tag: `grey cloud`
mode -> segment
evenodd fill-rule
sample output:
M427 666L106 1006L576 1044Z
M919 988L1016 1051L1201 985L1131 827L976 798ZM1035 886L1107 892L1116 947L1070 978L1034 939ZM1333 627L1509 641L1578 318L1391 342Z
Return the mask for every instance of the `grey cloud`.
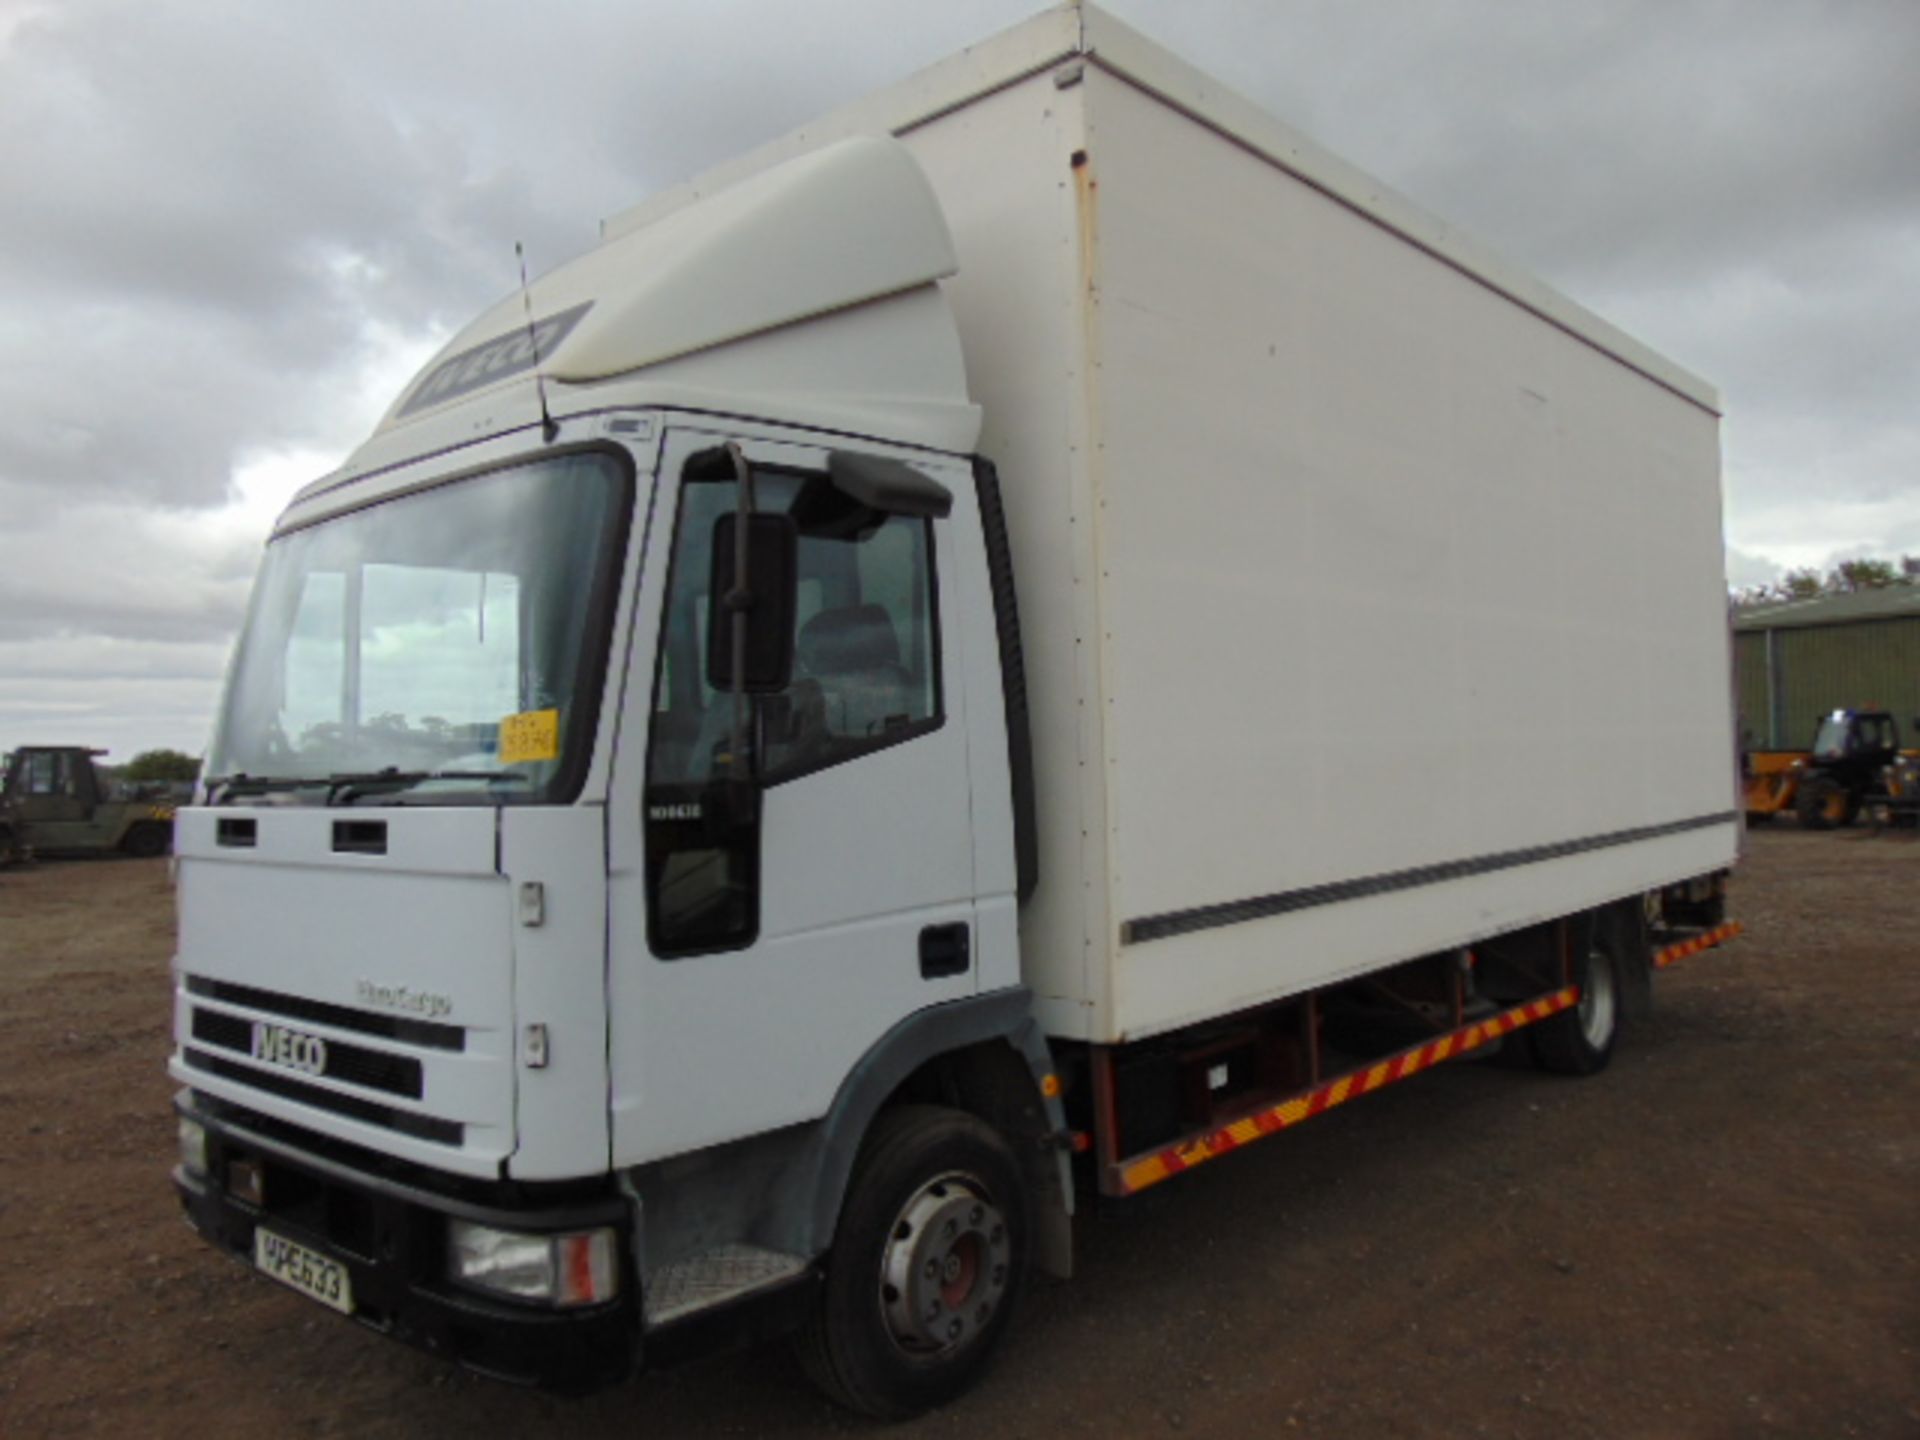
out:
M1726 578L1729 585L1739 590L1772 583L1780 579L1785 567L1764 554L1753 553L1730 545L1726 553Z
M0 643L49 636L68 636L67 651L76 652L72 637L88 637L88 645L123 640L225 643L239 625L258 554L256 537L214 527L188 513L134 509L120 502L38 506L36 491L0 484L0 512L16 517L8 533L7 563L0 565Z
M10 84L0 88L0 133L59 135L61 144L0 146L0 219L11 239L0 261L0 302L19 331L0 365L13 404L0 419L0 475L78 495L99 492L207 505L220 499L237 456L251 445L347 441L329 431L327 393L363 359L368 328L380 323L407 334L452 325L514 275L504 216L531 214L525 178L477 164L459 132L434 122L404 125L373 95L355 92L305 46L265 35L259 12L178 14L153 7L93 7L70 21L23 25L3 61Z

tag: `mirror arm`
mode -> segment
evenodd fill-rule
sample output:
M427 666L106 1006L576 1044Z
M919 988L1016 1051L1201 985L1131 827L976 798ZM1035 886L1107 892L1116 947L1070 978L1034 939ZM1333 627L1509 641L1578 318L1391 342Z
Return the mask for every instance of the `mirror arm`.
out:
M732 717L729 764L732 778L739 786L749 783L751 775L747 752L746 654L748 631L748 614L754 600L748 586L748 518L755 510L752 471L738 442L729 441L725 448L733 464L737 488L737 518L735 528L734 583L724 600L730 614Z

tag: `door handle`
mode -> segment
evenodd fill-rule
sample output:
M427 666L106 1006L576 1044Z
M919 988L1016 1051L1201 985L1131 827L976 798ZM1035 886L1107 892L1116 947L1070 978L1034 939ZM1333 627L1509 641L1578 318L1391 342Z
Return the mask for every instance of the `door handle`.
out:
M966 922L925 927L919 935L920 972L925 980L963 975L970 969L970 930Z

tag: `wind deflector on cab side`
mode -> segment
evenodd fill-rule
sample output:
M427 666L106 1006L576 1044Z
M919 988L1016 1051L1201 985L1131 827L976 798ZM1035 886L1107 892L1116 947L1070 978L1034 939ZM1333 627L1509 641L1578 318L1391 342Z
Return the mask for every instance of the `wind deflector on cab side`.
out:
M1023 903L1033 894L1039 879L1036 787L1023 647L1010 546L995 463L982 456L974 456L973 463L1000 656L1012 799L1017 898Z

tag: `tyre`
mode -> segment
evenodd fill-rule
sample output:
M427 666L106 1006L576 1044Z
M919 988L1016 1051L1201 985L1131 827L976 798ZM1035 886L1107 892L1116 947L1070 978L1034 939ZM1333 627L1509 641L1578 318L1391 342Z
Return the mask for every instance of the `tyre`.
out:
M170 844L170 831L161 825L148 823L135 826L122 841L122 848L129 856L146 859L155 858L166 853Z
M1541 1069L1562 1075L1583 1076L1597 1073L1608 1064L1618 1039L1625 985L1620 944L1615 926L1603 920L1593 926L1585 957L1575 964L1575 982L1582 992L1578 1004L1530 1027L1535 1060Z
M955 1397L978 1378L1007 1327L1024 1279L1030 1231L1029 1202L1018 1163L998 1133L971 1115L938 1107L910 1106L883 1112L872 1128L853 1171L817 1311L796 1342L801 1361L816 1384L840 1404L882 1420L906 1419Z
M1804 782L1796 792L1795 801L1796 816L1803 827L1814 830L1825 830L1847 822L1847 796L1839 783L1828 777L1817 777Z

